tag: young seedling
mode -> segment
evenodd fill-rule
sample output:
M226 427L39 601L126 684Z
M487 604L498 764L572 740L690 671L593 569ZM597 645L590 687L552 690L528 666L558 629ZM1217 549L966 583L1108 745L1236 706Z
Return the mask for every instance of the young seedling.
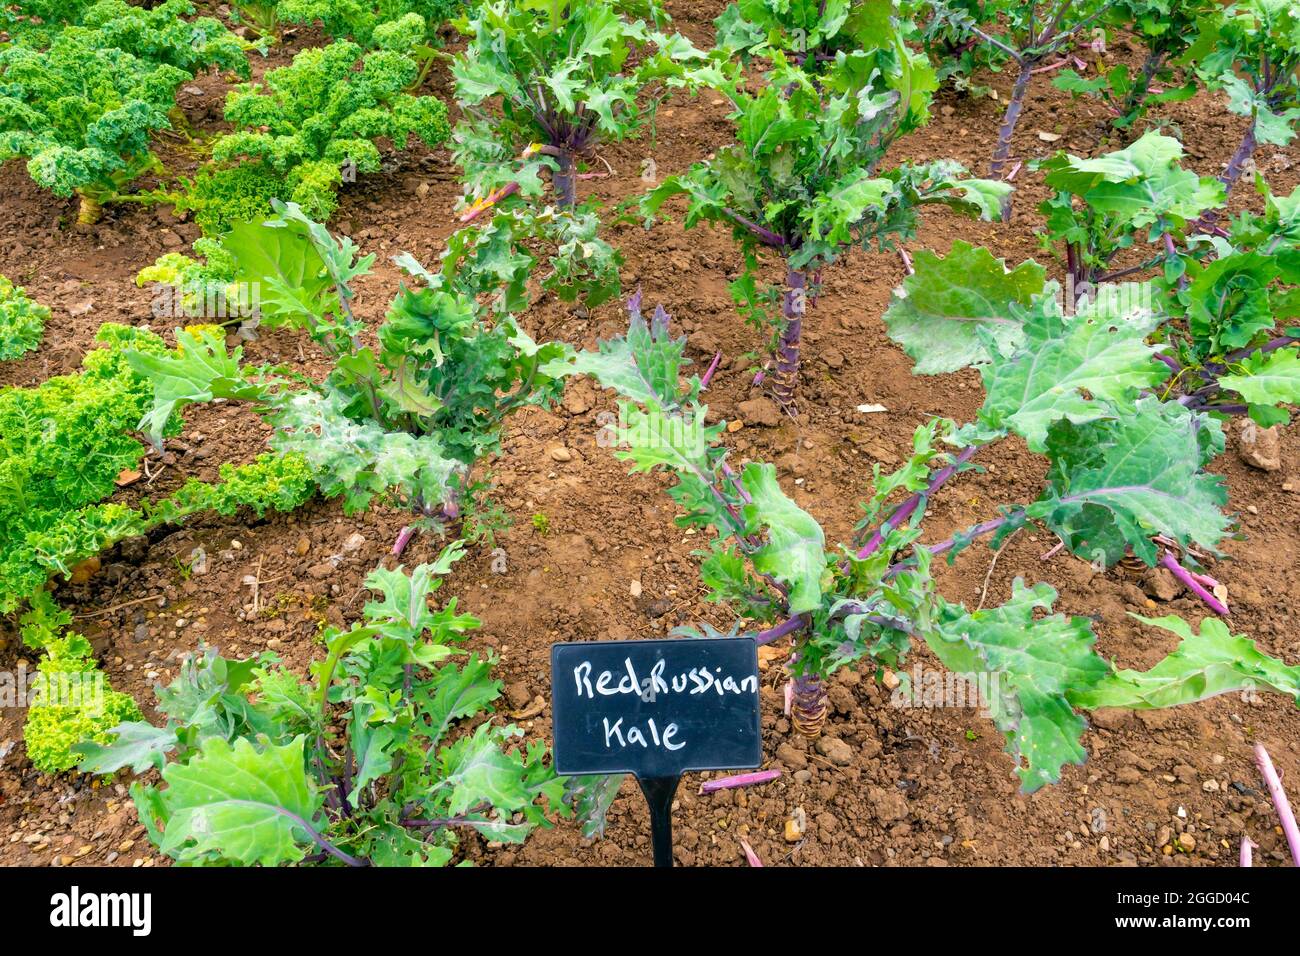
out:
M115 727L108 742L81 745L81 770L94 773L162 771L160 784L132 783L131 792L140 820L156 848L178 862L190 865L277 865L299 863L357 866L442 866L452 861L462 831L476 831L494 841L522 843L535 828L551 826L547 812L570 816L565 783L553 773L544 742L524 742L522 729L485 720L503 685L490 676L495 661L456 648L480 622L458 611L455 598L433 611L428 598L464 552L459 541L413 571L376 569L365 581L376 598L365 605L362 620L346 629L327 627L323 633L326 655L305 680L268 653L248 660L226 660L211 647L188 659L174 683L158 692L162 727L136 720Z
M984 25L958 4L940 3L938 14L959 28L1000 51L1015 65L1016 77L1007 104L990 167L990 175L995 178L1004 177L1011 154L1013 137L1024 107L1024 102L1034 75L1066 65L1066 60L1049 62L1064 51L1090 28L1095 25L1117 0L1000 0L985 5ZM1003 27L1000 33L994 32L990 24L990 7L996 7Z
M1088 80L1073 69L1063 69L1053 81L1058 88L1071 93L1099 98L1112 113L1111 125L1120 130L1131 130L1151 107L1163 103L1187 100L1199 89L1193 74L1190 79L1181 76L1175 67L1198 35L1199 21L1220 8L1214 0L1117 0L1101 19L1108 34L1130 33L1147 48L1141 67L1135 71L1122 62Z
M880 169L886 152L899 137L925 123L935 79L924 58L908 49L892 16L855 18L845 24L858 32L834 38L854 51L839 49L831 60L822 59L812 47L803 56L805 67L794 65L773 38L752 48L772 57L766 83L754 94L738 71L716 72L710 82L732 103L737 142L683 175L666 180L642 201L647 217L653 217L667 199L683 193L687 198L686 227L705 219L729 227L745 258L745 271L731 292L754 325L775 327L775 361L769 377L772 392L783 410L795 416L803 320L809 303L818 293L821 271L852 246L876 241L882 248L913 234L922 205L939 203L982 218L994 218L1011 188L1004 184L965 178L961 165L947 161ZM759 291L756 275L759 254L764 249L781 257L786 276L783 288ZM779 316L770 307L780 300Z

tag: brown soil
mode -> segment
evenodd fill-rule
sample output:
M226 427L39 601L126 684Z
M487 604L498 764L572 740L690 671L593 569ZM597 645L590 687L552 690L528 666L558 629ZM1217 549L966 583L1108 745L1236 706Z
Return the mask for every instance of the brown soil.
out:
M836 763L840 747L809 747L781 715L778 664L764 672L765 758L786 771L774 784L700 797L694 775L683 781L674 817L682 864L743 864L742 837L767 864L1230 865L1243 832L1261 844L1259 862L1281 862L1286 849L1251 758L1251 744L1265 742L1280 770L1300 780L1300 742L1293 704L1276 696L1247 702L1232 695L1166 713L1097 712L1085 738L1091 759L1033 796L1020 795L997 731L973 710L893 708L887 691L853 672L833 680L827 736L848 744L848 764ZM611 397L577 381L555 413L527 410L511 421L502 455L488 464L514 525L498 541L509 557L507 574L492 574L486 545L459 563L447 590L485 622L470 647L496 652L512 711L547 693L549 645L555 641L664 636L677 625L709 621L725 631L734 623L728 611L703 601L693 536L678 529L660 478L630 475L595 441L597 414L613 407ZM61 585L58 595L99 649L112 685L151 705L153 683L171 679L178 657L206 639L231 657L272 649L299 667L320 651L313 639L322 618L340 624L359 615L362 579L387 553L404 517L384 510L346 519L336 503L320 503L263 521L205 518L103 556L104 570L85 586ZM904 270L896 255L856 251L825 272L825 290L807 320L802 419L766 428L752 421L727 438L734 458L776 462L785 488L839 541L849 535L874 462L893 467L917 425L936 414L969 421L983 398L977 374L916 378L907 357L885 337L880 317ZM162 209L116 208L92 230L73 229L73 206L33 187L19 162L0 167L0 270L54 310L41 350L0 368L0 384L26 385L75 368L101 322L148 323L150 296L132 277L163 251L185 248L198 230ZM763 342L736 317L727 289L739 261L730 237L703 227L687 233L671 218L648 232L632 222L606 227L626 258L625 284L667 308L700 364L721 348L727 359L707 395L713 414L733 420L750 397L749 357ZM121 785L36 774L21 746L22 712L0 711L0 766L0 864L158 864ZM1212 469L1225 475L1243 532L1215 574L1231 588L1232 626L1287 662L1300 661L1300 644L1287 622L1300 611L1298 592L1300 439L1293 428L1283 435L1283 471L1252 471L1236 455L1236 434ZM1203 618L1207 609L1187 594L1158 603L1118 571L1099 574L1067 554L1041 560L1055 539L1026 529L1009 542L990 575L991 551L975 546L938 574L944 595L969 604L1005 600L1016 576L1058 587L1058 610L1094 618L1101 652L1124 666L1149 667L1176 644L1174 636L1138 625L1126 611ZM457 174L445 151L394 153L390 170L348 187L332 226L379 256L374 273L359 283L358 313L373 325L381 319L399 276L388 257L404 250L433 262L452 228ZM643 190L641 160L653 156L661 177L683 169L729 141L721 102L707 96L671 101L659 114L658 138L604 148L615 177L583 183L611 207ZM650 861L646 809L630 780L613 805L605 838L585 841L569 822L539 833L520 849L465 842L468 858L494 865L641 865ZM1045 463L1005 442L937 497L926 534L934 540L1039 492ZM219 462L248 460L264 447L265 429L244 409L213 405L195 410L149 488L133 487L123 497L165 493L190 475L213 479ZM1105 151L1101 108L1065 97L1044 80L1036 84L1015 139L1017 158ZM1037 254L1041 185L1027 168L1020 173L1013 223L974 223L943 211L929 212L913 247L946 250L955 237L987 246L1014 263ZM935 102L933 123L897 147L898 159L952 156L983 172L994 141L1000 104L944 94ZM1160 115L1180 129L1197 171L1217 175L1241 135L1241 121L1204 96ZM524 318L532 331L587 346L626 327L621 307L611 303L585 318L550 300ZM321 374L321 356L298 335L281 330L247 346L252 361L283 360ZM225 81L205 76L179 99L196 129L217 129ZM679 29L707 44L722 2L670 2ZM1257 158L1278 193L1296 186L1295 154L1265 148ZM209 555L209 572L183 579L176 562L201 544ZM803 841L786 843L783 823L800 807L809 824ZM13 669L20 654L12 630L0 632L0 668ZM410 565L435 555L440 542L424 535L403 556ZM259 575L262 612L250 616L246 575ZM524 725L534 736L549 737L549 709ZM195 161L169 140L162 147L180 168ZM856 413L862 403L883 403L888 414ZM938 667L922 647L908 664ZM1191 850L1173 849L1169 839L1187 831ZM344 560L327 575L320 565L336 553ZM547 516L549 533L533 530L535 514ZM430 80L434 92L448 92L444 74ZM354 532L365 538L358 550L343 549ZM1244 186L1235 203L1258 201ZM279 51L260 70L287 60Z

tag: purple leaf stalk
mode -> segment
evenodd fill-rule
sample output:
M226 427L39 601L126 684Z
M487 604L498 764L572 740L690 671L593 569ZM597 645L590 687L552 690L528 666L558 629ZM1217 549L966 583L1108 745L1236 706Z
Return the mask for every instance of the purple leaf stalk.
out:
M416 527L412 525L407 525L402 528L395 541L391 552L393 556L400 557L416 531Z
M699 790L699 795L705 795L722 790L752 786L770 782L780 777L783 772L778 769L771 769L736 775L703 782Z
M750 867L756 867L761 868L765 866L747 841L741 839L741 845L748 863Z
M1170 551L1165 551L1159 562L1218 615L1230 615L1229 608L1204 586L1198 578L1181 565Z
M1243 835L1239 855L1239 864L1241 867L1248 868L1252 867L1252 850L1258 847L1258 844L1254 843L1248 835Z
M1229 162L1221 179L1227 192L1230 192L1242 175L1246 165L1253 155L1257 146L1256 126L1253 122Z
M1286 837L1294 865L1300 868L1300 830L1279 776L1263 744L1256 744L1254 750L1257 765L1265 781L1278 814L1283 831Z
M896 508L881 526L867 541L857 554L858 559L865 559L877 550L890 530L895 529L910 517L920 505L921 501L930 497L945 483L959 471L962 465L973 456L978 446L970 445L965 448L954 458L953 463L935 472L925 489L915 493Z
M718 351L715 355L710 365L701 379L700 385L702 390L707 389L712 378L716 372L723 356L722 352Z

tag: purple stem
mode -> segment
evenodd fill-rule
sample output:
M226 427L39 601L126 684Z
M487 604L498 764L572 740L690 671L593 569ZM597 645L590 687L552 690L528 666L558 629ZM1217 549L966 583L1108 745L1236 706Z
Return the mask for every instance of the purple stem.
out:
M1171 552L1165 551L1161 558L1161 564L1169 570L1198 597L1217 614L1222 615L1230 614L1228 607L1224 604L1209 591L1185 568L1178 562Z
M699 794L703 795L726 789L739 788L770 782L780 777L783 772L778 769L770 769L751 773L741 774L704 782L699 789Z
M1256 352L1268 353L1300 342L1300 338L1293 336L1282 336L1271 340L1261 346L1243 348L1230 353L1225 356L1225 363L1230 364L1243 360Z
M1239 864L1241 867L1248 868L1252 866L1252 850L1259 846L1253 842L1248 835L1243 835L1239 857Z
M1254 749L1256 762L1269 790L1271 798L1278 813L1283 831L1286 837L1294 865L1300 867L1300 830L1279 776L1263 744L1256 744Z
M935 472L926 488L914 494L895 509L859 551L857 555L858 559L865 559L877 550L888 533L910 517L915 511L922 500L931 496L948 480L957 473L961 466L973 456L978 446L970 445L962 450L951 464Z
M1240 177L1248 160L1253 156L1257 145L1256 128L1253 121L1242 141L1233 155L1224 173L1220 178L1229 194Z
M1028 89L1033 73L1033 68L1029 62L1022 62L999 132L999 136L990 169L991 178L1000 178L1011 152L1012 138L1023 108L1023 101Z
M999 518L986 521L969 528L965 533L970 538L979 537L993 532L1000 528L1010 520L1011 516L1004 516ZM924 546L931 554L936 555L942 554L954 547L956 542L955 536L935 545Z
M806 615L795 615L783 622L757 634L754 638L756 644L761 645L768 644L803 628L809 623Z
M392 549L392 555L396 557L401 555L416 531L415 525L407 525L402 528L396 539Z
M573 153L567 150L560 150L555 157L558 164L558 168L554 176L553 184L557 193L557 205L562 208L570 208L576 205L576 183Z
M725 476L731 483L733 487L745 504L750 504L752 500L751 496L745 488L738 475L724 461L722 464L722 470Z
M765 244L778 248L784 248L787 244L784 237L750 220L731 210L727 209L724 213L739 224L745 227Z
M1174 358L1161 352L1155 352L1152 356L1167 366L1173 371L1175 375L1179 374L1182 370L1181 364Z
M722 352L718 350L710 365L700 380L701 390L707 389L712 378L719 366L722 358Z
M777 366L773 374L772 390L782 411L793 416L798 413L795 401L799 375L802 320L806 305L806 278L803 272L789 268L786 280L787 289L783 304L784 326L780 334L776 358Z
M741 839L741 845L748 863L750 867L762 868L764 865L760 859L747 841Z

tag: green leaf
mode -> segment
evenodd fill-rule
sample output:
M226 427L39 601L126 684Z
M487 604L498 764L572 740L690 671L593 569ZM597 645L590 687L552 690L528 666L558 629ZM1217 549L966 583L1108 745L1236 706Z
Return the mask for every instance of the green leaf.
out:
M1221 477L1202 472L1207 444L1222 436L1216 424L1175 403L1161 403L1150 395L1139 400L1127 415L1080 426L1064 420L1053 426L1045 447L1051 460L1050 483L1042 498L1027 508L1028 516L1043 521L1063 539L1072 552L1090 560L1100 557L1107 566L1119 560L1130 546L1147 565L1156 564L1157 552L1150 538L1159 534L1218 553L1217 547L1231 523L1220 509L1228 499Z
M237 739L233 745L220 738L208 738L201 744L201 752L187 763L170 765L162 772L167 788L160 793L167 813L160 850L182 863L218 859L237 865L276 865L300 861L323 823L319 817L323 801L308 779L304 759L305 738L300 736L283 745L265 745L259 748L247 739Z
M482 723L476 731L444 749L440 755L444 778L439 787L451 787L451 793L448 799L448 813L460 814L485 801L497 808L509 811L517 810L531 803L533 798L524 781L522 762L517 754L510 754L502 749L502 742L523 734L512 726L497 730L487 723Z
M990 359L977 328L986 328L1000 348L1010 348L1021 344L1023 315L1035 296L1045 292L1046 269L1031 260L1011 270L987 250L956 239L944 259L926 248L916 251L913 272L896 291L883 318L890 337L915 361L916 374L935 374L954 371Z
M1064 420L1078 424L1111 415L1111 402L1128 403L1140 389L1155 386L1168 377L1168 368L1155 359L1157 349L1144 341L1156 323L1150 314L1116 315L1108 308L1082 309L1073 317L1061 316L1055 303L1044 299L1024 323L1025 344L1019 352L997 355L990 364L981 368L987 395L979 417L990 427L1012 430L1024 437L1032 451L1043 451L1051 424ZM994 351L990 336L984 332L987 349Z
M1202 619L1199 633L1194 632L1190 624L1175 615L1153 619L1131 614L1143 623L1177 634L1181 639L1176 650L1147 671L1114 669L1101 681L1070 693L1070 700L1075 706L1092 709L1103 707L1146 709L1191 703L1226 693L1252 693L1258 690L1266 690L1288 695L1300 704L1300 666L1289 666L1260 652L1255 643L1242 635L1232 635L1223 621L1210 617Z
M1184 150L1177 140L1153 131L1146 134L1127 148L1095 158L1083 158L1062 153L1041 165L1048 172L1045 178L1047 185L1070 192L1080 197L1085 205L1099 213L1110 216L1132 228L1149 227L1166 218L1178 224L1194 220L1207 210L1222 204L1225 197L1224 185L1211 177L1201 177L1179 165Z
M326 309L321 297L332 290L333 284L325 273L324 262L301 224L274 228L263 221L236 223L222 240L223 247L235 258L236 280L257 291L257 298L263 317L272 325L287 322L300 327L322 315Z
M990 679L985 702L997 727L1006 735L1008 751L1017 759L1016 771L1026 792L1031 792L1048 783L1057 782L1063 765L1082 763L1087 756L1080 740L1087 723L1075 712L1067 696L1077 688L1087 688L1106 676L1107 664L1091 650L1095 640L1087 618L1059 615L1035 618L1036 609L1051 610L1057 592L1043 582L1029 588L1019 578L1013 583L1011 600L999 607L972 613L943 601L932 634L926 634L926 642L949 669L964 675L987 675Z
M454 721L485 711L500 694L502 682L491 679L492 660L472 655L467 663L461 667L450 665L439 668L429 680L420 682L413 692L422 736L428 739L430 746L436 746L444 737Z
M541 369L543 373L557 378L574 374L592 375L600 384L635 402L650 405L662 403L672 406L676 403L679 371L686 362L683 356L686 338L672 339L669 332L667 314L660 305L648 325L642 316L638 296L629 304L630 322L626 335L600 341L597 352L582 351L545 363Z
M1268 353L1257 351L1234 367L1237 371L1219 376L1219 385L1241 395L1246 402L1259 405L1300 404L1300 350L1292 348L1278 350Z
M750 531L765 530L765 543L749 555L756 571L767 574L789 588L789 611L795 615L821 607L821 577L827 566L823 532L816 520L796 505L780 488L774 465L751 462L742 472L741 481L750 497L743 509L743 515Z
M218 397L230 399L257 401L268 394L265 386L247 381L240 366L242 348L237 347L232 354L227 351L223 331L211 328L200 328L196 331L176 329L177 349L172 353L161 355L138 351L130 351L126 356L131 368L154 385L154 405L140 422L140 427L156 447L160 447L168 423L177 408L193 402L206 402Z
M74 747L73 751L83 757L77 768L85 773L110 774L128 766L133 773L140 774L150 769L162 769L168 752L174 751L179 743L176 727L170 724L164 727L156 727L141 720L118 725L109 732L114 736L110 743L104 744L88 741Z

